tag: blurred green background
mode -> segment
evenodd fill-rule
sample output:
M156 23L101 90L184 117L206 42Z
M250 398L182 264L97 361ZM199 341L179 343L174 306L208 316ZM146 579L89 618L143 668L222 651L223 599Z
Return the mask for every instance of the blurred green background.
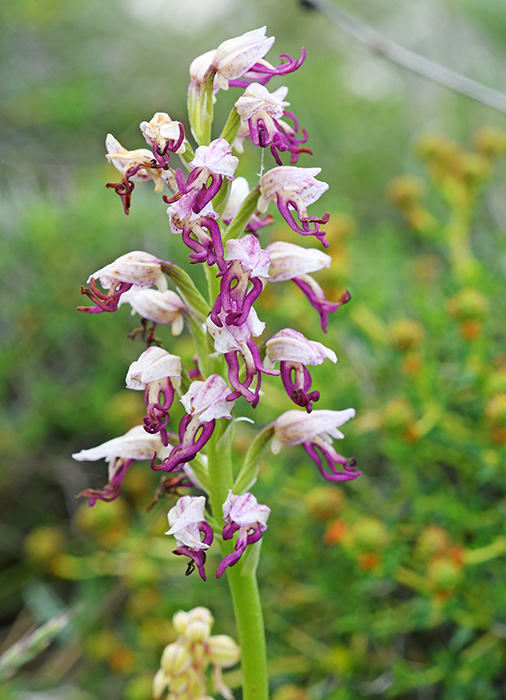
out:
M0 495L0 605L2 653L24 638L14 655L1 661L2 699L147 700L163 646L174 639L170 620L176 609L208 605L216 618L214 633L234 634L233 616L225 583L183 576L184 564L170 553L174 544L163 536L170 500L145 513L158 480L146 464L131 468L118 501L90 509L74 497L82 488L105 484L105 463L75 464L69 454L123 433L142 416L142 397L123 388L127 366L143 349L125 336L135 323L126 310L94 317L76 314L80 287L90 273L129 250L143 249L186 266L179 239L169 235L164 205L148 186L136 186L130 216L125 217L119 199L103 185L117 174L104 160L104 135L111 131L128 149L144 146L137 124L161 110L184 122L188 67L193 58L231 37L265 24L277 42L269 55L309 53L303 68L279 84L288 84L291 107L307 130L314 157L302 156L299 166L318 166L331 189L313 209L333 214L328 228L334 267L317 275L331 299L350 288L353 300L333 316L325 338L304 298L288 284L268 287L258 308L272 332L288 324L337 350L338 366L315 368L313 386L323 390L318 408L357 408L357 418L345 427L344 454L355 455L365 475L342 488L324 483L300 447L265 458L255 494L273 509L259 573L264 598L273 694L276 700L355 700L368 697L458 700L501 700L506 680L505 483L503 466L506 440L505 261L506 201L504 197L505 116L417 77L368 52L320 15L290 2L223 0L135 0L71 3L60 0L21 0L1 4L2 155L0 217L3 232L0 379L2 400ZM340 4L403 45L500 90L505 90L506 6L500 0L344 1ZM261 427L292 406L274 381L265 381L266 394L254 418ZM220 93L215 118L220 125L239 92ZM279 221L264 237L301 242ZM236 439L238 455L255 432L244 423ZM229 683L240 697L238 671L230 672ZM260 167L258 154L249 150L251 174ZM35 638L23 637L53 619Z

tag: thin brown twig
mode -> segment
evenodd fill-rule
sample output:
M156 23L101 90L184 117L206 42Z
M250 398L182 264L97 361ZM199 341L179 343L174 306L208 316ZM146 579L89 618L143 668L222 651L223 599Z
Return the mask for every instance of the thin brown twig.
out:
M406 49L387 38L357 18L328 0L301 0L302 5L320 12L341 29L377 53L395 63L432 81L447 87L476 101L500 111L506 114L506 94L486 86L425 57Z

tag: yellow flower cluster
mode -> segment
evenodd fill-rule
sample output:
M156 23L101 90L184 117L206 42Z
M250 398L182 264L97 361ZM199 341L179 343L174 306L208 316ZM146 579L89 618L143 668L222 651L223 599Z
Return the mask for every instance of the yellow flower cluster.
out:
M211 675L214 685L214 689L228 700L234 700L231 691L224 683L221 670L235 665L240 657L240 649L233 639L225 635L210 636L211 628L214 621L210 611L203 607L197 607L188 612L180 611L173 616L173 626L179 636L177 640L165 647L161 659L160 668L154 677L153 692L154 699L159 700L167 690L166 700L212 700L207 694L207 683L206 672L208 665L212 667Z

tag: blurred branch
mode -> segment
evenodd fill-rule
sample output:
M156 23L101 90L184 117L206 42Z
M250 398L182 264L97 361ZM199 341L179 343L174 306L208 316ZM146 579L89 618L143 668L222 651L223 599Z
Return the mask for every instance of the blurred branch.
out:
M425 57L408 50L392 41L328 0L301 0L301 4L305 7L319 11L338 27L377 53L393 62L406 68L419 75L502 112L506 114L506 95L471 79Z

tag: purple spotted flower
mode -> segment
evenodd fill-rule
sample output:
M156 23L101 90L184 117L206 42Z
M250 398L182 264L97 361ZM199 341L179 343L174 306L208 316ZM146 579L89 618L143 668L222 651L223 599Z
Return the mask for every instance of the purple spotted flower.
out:
M76 461L95 461L101 459L106 459L109 466L109 478L108 483L104 489L87 489L78 495L89 499L89 505L93 506L97 500L112 501L119 495L120 488L129 467L136 461L151 460L156 453L162 457L168 454L168 450L162 443L160 435L147 433L141 424L128 431L125 435L110 440L94 448L86 449L72 455Z
M141 354L137 361L131 364L126 377L126 387L135 390L144 390L144 396L147 409L147 413L143 420L145 431L151 434L159 433L164 447L168 446L168 435L166 429L170 417L169 412L174 399L174 389L179 387L181 376L181 360L177 355L172 355L160 347L150 347Z
M186 181L183 172L179 168L175 172L175 177L179 192L171 198L164 197L165 201L170 204L178 200L184 195L192 194L191 209L195 214L199 214L211 201L219 191L224 179L233 180L235 170L239 162L237 157L232 155L231 146L224 138L218 138L208 146L201 146L196 149L194 158L189 164L192 170Z
M257 337L262 334L265 328L265 324L259 320L255 310L251 308L245 322L241 325L226 325L224 310L220 315L220 325L215 324L210 317L206 321L208 331L214 340L215 351L223 353L228 366L228 379L234 391L228 394L227 399L231 401L243 396L255 408L258 404L260 394L261 378L261 373L273 375L278 375L280 371L263 366L258 348L251 336ZM239 357L243 360L245 372L242 378L240 376L241 366ZM254 391L250 388L256 376L257 380Z
M271 169L260 178L260 188L261 196L258 203L258 208L261 212L266 211L270 202L275 200L281 214L293 230L303 235L314 235L326 248L328 244L325 238L325 232L320 229L320 225L328 222L330 214L324 214L321 218L308 216L307 206L316 201L328 188L328 184L317 180L315 176L321 172L321 168L299 168L291 166L282 166ZM293 211L297 214L300 224L296 221Z
M167 281L162 271L163 261L150 254L143 251L134 251L124 255L92 274L88 279L91 289L81 287L81 293L89 297L95 304L90 307L78 307L79 311L90 313L113 312L117 310L122 295L131 289L145 289L155 285L161 290L167 290ZM103 289L108 290L106 294L97 287L96 280L99 280Z
M169 454L159 465L155 465L155 457L152 461L152 469L170 472L178 471L183 468L186 463L191 461L209 440L214 430L216 419L224 417L230 419L233 405L228 398L230 389L221 375L213 374L204 381L193 380L187 393L181 397L180 401L184 406L186 413L179 425L179 443L173 447Z
M235 104L236 109L242 121L242 125L247 124L250 137L254 145L264 148L270 146L270 150L278 165L283 165L278 153L286 151L291 151L291 164L297 162L299 152L312 152L299 145L307 141L307 133L303 130L301 139L297 139L298 122L292 113L285 112L284 108L290 104L284 101L288 91L287 87L282 87L271 93L262 85L258 83L252 83L246 89L244 93ZM288 116L294 121L294 127L290 126L282 117ZM240 136L245 137L245 129Z
M211 202L205 208L197 214L193 210L193 204L196 196L194 192L189 192L170 205L167 210L171 232L175 234L181 234L184 242L191 251L189 258L192 263L200 263L205 262L210 266L216 263L220 270L224 271L226 267L224 260L223 246L220 229L216 220L220 215L213 211Z
M235 533L238 533L234 551L224 557L218 567L216 577L220 578L228 566L234 566L239 560L248 545L258 541L268 528L266 523L270 513L270 507L258 503L256 498L250 492L243 495L235 495L230 488L228 495L223 507L223 519L225 523L222 534L224 540L232 539Z
M220 292L213 306L211 314L211 319L216 326L222 327L221 315L226 325L242 326L247 320L253 304L261 293L263 287L261 279L269 276L268 270L270 262L270 257L261 247L256 237L252 234L248 234L240 239L232 239L227 242L225 258L226 264L226 270L221 273Z
M206 556L206 552L213 540L213 531L205 519L205 497L184 496L178 499L176 505L168 512L168 521L171 528L164 534L174 535L178 546L173 552L174 554L187 556L190 560L186 571L186 575L192 574L196 566L202 580L207 581L204 567Z
M350 300L351 296L347 290L339 298L337 302L332 302L326 299L324 292L318 283L307 274L329 266L331 262L331 257L317 249L307 249L289 242L276 241L265 248L271 259L268 282L275 283L293 280L306 296L311 304L319 313L322 330L326 332L329 314L335 311L342 305Z
M338 453L332 445L332 438L341 439L345 436L337 429L355 415L355 410L351 408L342 411L318 410L309 413L293 410L287 412L278 417L274 423L274 436L272 442L272 450L276 455L283 445L290 446L301 444L315 463L323 477L327 480L337 482L353 480L362 474L355 469L355 458L347 459ZM328 466L328 472L324 467L324 462Z
M306 365L321 365L325 359L330 359L333 363L337 362L337 358L334 352L322 344L318 342L308 340L305 336L297 331L288 328L280 331L270 338L266 343L266 357L268 361L267 366L273 366L275 362L279 361L282 381L288 395L295 404L305 408L308 413L312 411L313 403L320 399L320 391L310 391L312 380Z

